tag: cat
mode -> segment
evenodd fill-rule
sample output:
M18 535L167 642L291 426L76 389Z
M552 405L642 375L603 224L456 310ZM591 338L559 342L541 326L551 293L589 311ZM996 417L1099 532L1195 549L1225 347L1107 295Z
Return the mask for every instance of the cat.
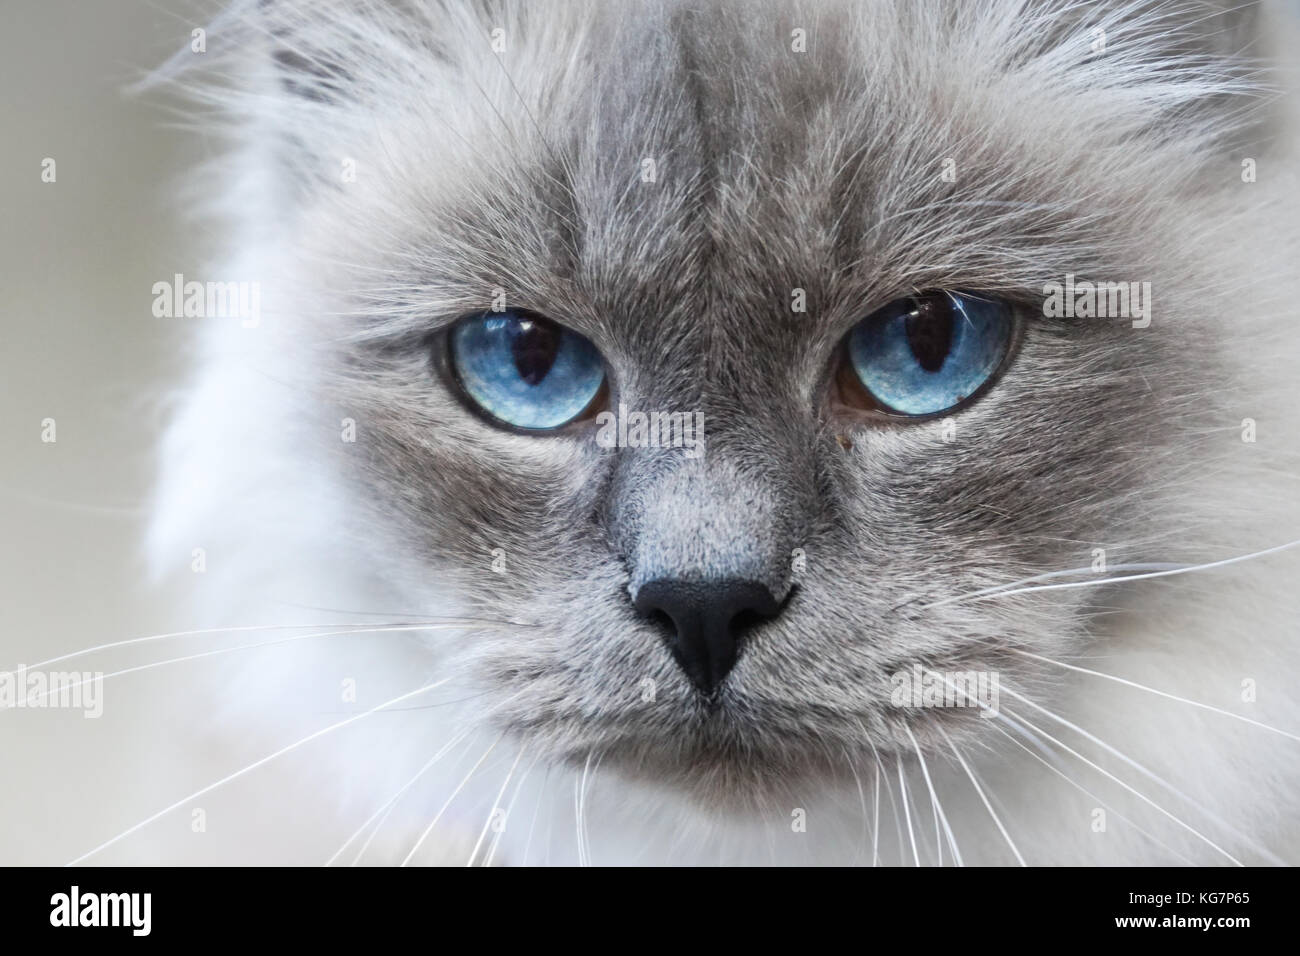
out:
M160 574L203 563L184 585L194 627L274 626L251 649L215 656L178 728L255 742L273 760L242 777L247 833L235 856L262 860L259 818L320 819L320 862L529 864L1256 864L1300 861L1297 570L1297 197L1289 78L1263 70L1288 53L1285 10L1212 3L883 0L532 0L239 2L155 78L192 93L194 124L230 145L196 175L206 224L230 239L209 279L258 283L260 321L200 320L193 368L164 445L149 552ZM699 422L700 453L646 435L652 413ZM1138 285L1129 314L1093 315L1121 283ZM880 369L888 346L902 342L926 372ZM974 355L944 398L934 368L956 367L958 346ZM311 778L292 801L274 782L278 764ZM1053 310L1068 279L1097 309Z

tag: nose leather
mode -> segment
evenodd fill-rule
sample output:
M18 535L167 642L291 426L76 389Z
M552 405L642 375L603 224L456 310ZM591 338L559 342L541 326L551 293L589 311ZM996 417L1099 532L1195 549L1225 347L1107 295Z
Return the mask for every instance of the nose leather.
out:
M755 624L779 613L780 604L766 586L756 581L733 579L714 581L700 581L666 578L647 582L639 588L633 605L640 613L664 618L669 631L668 646L684 672L705 695L712 695L735 665L745 633Z

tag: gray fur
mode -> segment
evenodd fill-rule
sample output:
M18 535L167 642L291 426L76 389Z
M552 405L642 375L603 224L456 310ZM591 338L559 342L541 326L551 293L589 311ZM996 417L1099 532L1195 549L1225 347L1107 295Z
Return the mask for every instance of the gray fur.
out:
M1057 569L1087 567L1097 546L1114 562L1210 560L1245 542L1226 522L1219 475L1236 467L1235 423L1289 389L1287 376L1250 373L1240 336L1264 338L1287 289L1251 278L1295 245L1265 190L1242 187L1238 156L1270 157L1246 60L1223 54L1224 18L1198 22L1205 5L725 2L356 4L335 0L333 15L280 2L247 16L254 28L233 61L276 64L231 95L249 180L282 208L258 241L281 306L252 351L290 387L266 405L277 450L341 492L339 545L365 555L376 583L419 605L520 624L438 647L438 661L496 705L489 722L550 764L590 762L717 810L840 785L877 760L947 752L944 732L975 747L992 741L977 713L890 708L889 675L917 663L940 670L995 670L1021 692L1051 695L1061 676L1011 652L1075 655L1106 629L1095 613L1118 596L1091 588L932 606L946 599ZM532 309L589 336L610 362L615 407L705 413L707 452L695 461L672 449L599 448L588 425L543 438L499 431L464 408L437 367L437 334L461 315L487 307L500 288L511 306ZM1023 336L1002 380L950 422L879 423L832 412L827 382L836 346L856 321L895 297L929 289L968 289L1020 302ZM630 599L644 581L669 574L690 578L755 577L790 604L751 634L716 703L702 702ZM1066 275L1152 283L1155 321L1046 319L1042 285ZM1095 24L1112 37L1106 58L1088 51ZM358 182L338 184L339 157L356 158ZM357 420L357 444L339 444L336 421ZM791 52L793 28L808 29L807 53ZM493 27L505 28L506 54L488 50ZM791 311L793 289L806 290L807 313ZM491 572L493 548L504 549L507 573ZM956 182L940 179L943 159L956 159ZM657 180L641 182L642 160L655 160ZM298 56L264 59L280 43Z

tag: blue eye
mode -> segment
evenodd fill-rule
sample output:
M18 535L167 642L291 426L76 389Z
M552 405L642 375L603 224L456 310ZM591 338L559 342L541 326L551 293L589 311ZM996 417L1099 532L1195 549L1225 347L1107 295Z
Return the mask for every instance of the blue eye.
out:
M1003 363L1014 337L1015 323L1012 308L1005 302L952 292L939 292L896 300L855 326L847 341L848 373L841 378L841 390L853 394L853 388L844 388L846 376L882 410L904 415L919 416L942 412L962 403L987 383Z
M460 385L469 398L495 419L519 429L548 430L567 424L586 411L600 393L604 380L604 363L597 349L586 339L543 318L525 313L508 311L469 317L459 322L450 333L450 364Z

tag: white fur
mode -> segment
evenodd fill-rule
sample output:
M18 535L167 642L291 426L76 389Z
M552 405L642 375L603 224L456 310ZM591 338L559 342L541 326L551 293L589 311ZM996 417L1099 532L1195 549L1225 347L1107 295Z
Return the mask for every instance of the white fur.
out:
M513 97L491 63L453 89L417 42L398 43L379 20L341 15L334 30L323 13L280 4L284 24L301 27L319 50L340 54L382 91L358 110L304 102L288 108L254 82L210 94L236 132L235 179L210 199L233 222L233 256L219 274L267 277L262 328L211 327L162 455L163 479L149 550L159 569L177 567L194 546L207 549L208 573L193 582L194 627L223 623L400 621L461 613L459 598L420 579L418 566L377 553L350 522L355 501L331 462L310 458L303 422L336 430L340 409L324 404L301 413L314 373L297 346L294 316L337 308L331 293L368 267L385 268L362 242L338 269L312 260L347 216L295 210L273 168L271 132L283 123L335 155L349 155L368 138L400 151L422 141L421 114L460 117L476 83L501 104ZM1020 854L1029 863L1300 862L1300 834L1294 796L1300 781L1300 741L1102 678L1061 670L1047 706L1176 786L1182 796L1167 791L1104 748L1004 695L1002 704L1066 743L1205 836L1199 837L1076 758L1061 758L1058 769L1092 793L1083 794L993 730L963 750ZM399 800L365 860L400 863L444 802L447 810L415 862L467 860L495 807L514 802L503 834L489 828L474 860L504 863L755 863L914 862L894 768L880 780L880 832L874 835L876 768L860 767L862 790L811 791L799 806L774 806L760 819L710 809L595 767L548 766L510 739L500 742L454 800L447 799L497 735L477 728ZM1191 260L1220 264L1208 282L1241 287L1242 313L1217 317L1232 326L1230 361L1239 367L1239 395L1222 395L1222 439L1185 469L1186 487L1151 491L1184 502L1186 525L1159 529L1179 550L1212 560L1300 539L1297 475L1295 292L1296 186L1274 165L1249 190L1186 212ZM1300 734L1296 575L1300 554L1291 551L1225 568L1113 587L1088 643L1070 661ZM213 661L214 703L197 725L257 742L242 753L270 752L313 730L441 678L434 649L475 637L467 630L417 637L379 634L308 639ZM438 708L367 717L239 783L250 815L241 826L248 855L258 859L257 807L311 798L339 813L316 812L320 861L401 788L437 748L493 705L451 671L452 682L406 704L454 702ZM1243 82L1199 59L1180 77L1154 66L1147 50L1114 33L1115 55L1081 65L1071 53L1077 32L1031 63L1018 83L1052 90L1084 115L1109 111L1118 143L1152 117ZM960 766L931 751L926 765L965 863L1012 864L1017 859ZM1004 55L1055 28L1058 6L1032 4L981 18L967 49L945 49L940 62ZM919 861L952 862L948 846L939 847L925 778L914 759L904 770ZM585 21L579 4L547 21L529 21L536 34L516 65L526 74L529 56L578 49ZM304 715L327 708L345 677L364 689L356 707L309 720ZM465 37L479 34L474 14L452 3L429 23L460 17ZM1259 441L1245 446L1236 435L1243 417L1258 420ZM1211 141L1217 118L1184 132L1190 141ZM402 216L383 195L354 207ZM1159 157L1134 153L1131 164L1149 178ZM1062 143L1058 177L1070 179L1072 143ZM1111 807L1105 832L1094 831L1094 809ZM299 790L280 767L320 781ZM1242 680L1257 683L1257 701L1241 701ZM807 833L790 828L795 810L806 810ZM1159 5L1133 4L1138 16L1159 17ZM212 780L240 764L212 765ZM436 133L445 154L454 129ZM372 112L387 95L390 113Z

